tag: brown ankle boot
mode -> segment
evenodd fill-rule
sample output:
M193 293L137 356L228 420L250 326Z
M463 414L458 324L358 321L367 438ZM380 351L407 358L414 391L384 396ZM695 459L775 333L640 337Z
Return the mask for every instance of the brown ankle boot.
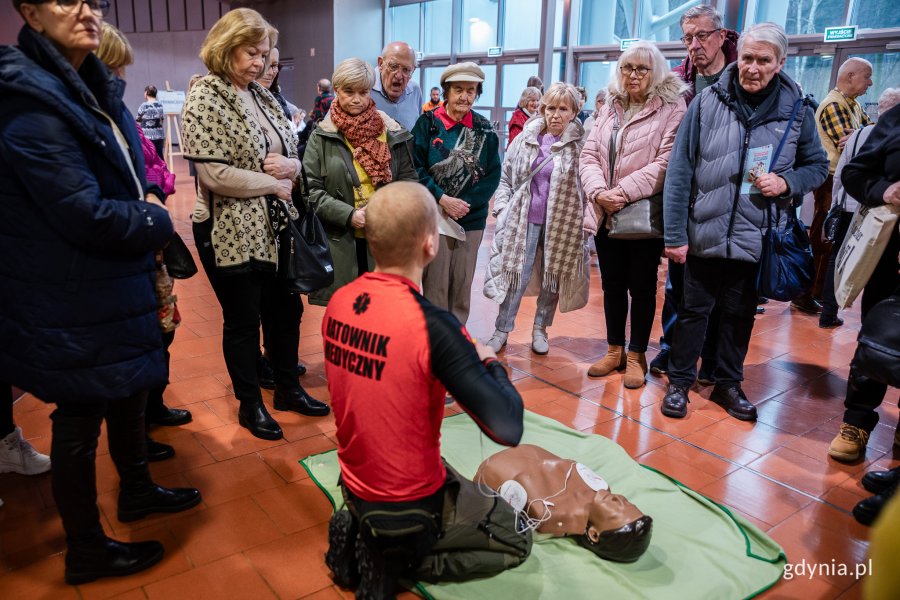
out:
M623 346L609 345L607 355L589 368L588 372L588 376L593 377L603 377L615 370L622 370L626 365L626 358Z
M626 388L633 389L639 388L645 385L645 377L648 371L648 367L645 356L645 353L627 352L626 359L626 371L624 377L624 385Z

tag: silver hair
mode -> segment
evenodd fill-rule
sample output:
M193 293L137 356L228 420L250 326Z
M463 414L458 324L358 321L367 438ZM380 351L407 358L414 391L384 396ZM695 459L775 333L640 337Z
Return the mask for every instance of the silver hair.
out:
M654 89L665 80L670 71L668 63L662 53L655 44L644 41L633 44L620 55L614 72L611 77L608 88L613 95L620 96L627 95L624 86L625 77L621 71L621 66L627 62L639 60L649 63L651 71L648 75L651 79L648 91Z
M334 89L358 91L363 89L372 90L376 80L376 72L373 66L369 63L359 58L348 58L338 64L332 76L332 82Z
M737 51L740 56L743 47L746 42L752 41L769 44L775 49L777 60L780 61L786 57L788 48L788 39L783 27L775 23L769 22L764 22L753 25L740 36L737 46Z
M533 87L526 87L523 91L518 102L517 106L521 108L525 108L529 100L534 99L540 100L542 95L540 89Z
M719 29L723 28L723 21L722 16L714 7L707 5L700 5L691 8L684 12L680 19L680 25L682 29L684 24L687 20L707 17L711 20L714 28Z
M871 72L873 69L872 63L867 60L860 57L851 57L841 64L838 71L838 78L841 78L849 72L856 72L856 67L860 65L866 66Z
M879 115L883 114L898 104L900 104L900 88L887 88L879 95L878 104Z

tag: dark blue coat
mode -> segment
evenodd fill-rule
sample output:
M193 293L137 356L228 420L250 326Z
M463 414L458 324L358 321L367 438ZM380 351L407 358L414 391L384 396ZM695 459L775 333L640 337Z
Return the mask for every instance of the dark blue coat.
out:
M147 190L141 148L133 118L122 103L124 84L110 73L92 53L77 73L48 40L25 25L20 33L18 47L0 46L0 342L0 380L8 381L49 402L86 402L121 399L165 382L166 374L154 286L155 261L153 251L163 247L174 231L166 210L141 200ZM128 142L138 184L102 111L113 118Z

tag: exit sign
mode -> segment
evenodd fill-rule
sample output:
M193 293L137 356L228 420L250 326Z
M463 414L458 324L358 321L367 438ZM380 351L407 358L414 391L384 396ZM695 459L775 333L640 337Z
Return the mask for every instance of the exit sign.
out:
M825 28L824 37L824 42L832 42L853 41L857 39L857 26L847 26L845 27L835 27Z
M499 47L489 47L487 52L487 56L490 57L498 57L502 56L502 47L497 46Z
M623 51L627 49L634 44L641 40L638 38L627 38L625 39L621 39L620 44L620 50Z

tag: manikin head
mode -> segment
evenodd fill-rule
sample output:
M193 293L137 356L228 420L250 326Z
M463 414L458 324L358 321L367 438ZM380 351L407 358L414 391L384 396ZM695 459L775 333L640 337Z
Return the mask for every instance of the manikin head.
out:
M419 183L400 181L386 185L375 192L366 208L366 236L378 271L424 269L436 256L438 248L437 206L431 193Z
M596 493L589 509L588 523L584 535L578 538L581 545L604 559L620 562L635 562L644 553L650 544L652 529L652 518L644 514L634 505L623 496L603 489Z

